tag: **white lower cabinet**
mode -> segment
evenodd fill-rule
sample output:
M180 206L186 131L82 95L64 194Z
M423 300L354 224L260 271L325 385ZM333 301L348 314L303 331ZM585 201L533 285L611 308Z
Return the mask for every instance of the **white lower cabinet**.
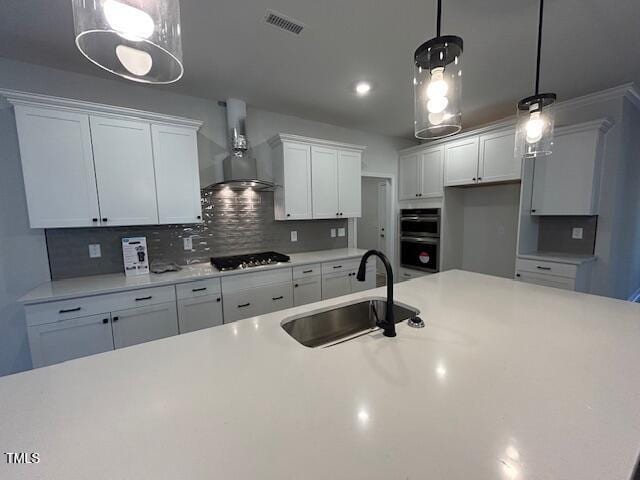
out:
M298 306L316 302L322 300L322 281L320 276L314 276L316 277L302 278L294 281L293 297L294 301L294 306Z
M352 271L344 271L333 274L322 275L322 299L327 299L345 295L351 293L351 277Z
M29 341L33 366L35 368L53 364L77 358L112 350L114 347L111 324L111 318L109 314L103 314L77 318L29 327Z
M220 296L206 296L188 299L178 300L178 308L179 330L180 334L207 328L223 325L223 317L222 300Z
M588 292L590 286L591 266L590 262L582 263L577 265L551 261L519 258L516 261L516 270L515 279L522 282L574 291L584 292Z
M121 348L179 334L177 311L175 302L167 303L123 310L112 312L112 318L113 340L115 348Z
M224 323L229 323L254 316L265 314L284 309L289 308L293 306L292 295L292 283L262 286L249 290L243 290L224 295Z
M357 280L357 273L360 262L351 260L322 263L322 298L327 299L375 288L376 282L376 264L373 258L368 261L366 269L365 281L361 282Z

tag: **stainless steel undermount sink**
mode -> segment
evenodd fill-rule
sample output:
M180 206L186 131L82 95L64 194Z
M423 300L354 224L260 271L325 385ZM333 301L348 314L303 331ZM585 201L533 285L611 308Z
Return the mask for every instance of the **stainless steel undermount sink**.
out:
M384 322L386 311L386 299L369 299L323 311L313 312L309 315L283 321L282 327L290 336L303 345L311 348L328 346L348 340L371 332L378 329L376 325L377 319ZM394 315L396 324L417 316L420 311L394 303Z

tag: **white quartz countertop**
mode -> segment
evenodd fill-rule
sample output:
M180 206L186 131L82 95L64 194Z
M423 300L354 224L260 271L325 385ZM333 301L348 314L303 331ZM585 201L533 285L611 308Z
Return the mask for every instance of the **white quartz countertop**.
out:
M100 294L113 293L121 291L181 283L192 281L231 275L237 275L281 268L290 268L296 266L360 257L367 251L361 249L347 248L288 254L291 262L268 265L246 269L221 272L209 263L201 263L184 266L181 271L127 277L123 273L82 277L46 282L28 293L19 300L24 304L32 304Z
M594 261L598 258L594 255L588 255L570 254L558 252L546 252L542 251L538 252L523 254L518 254L518 258L542 261L547 261L577 265Z
M321 308L384 294L384 288L368 291L0 378L0 445L4 451L40 453L40 464L0 466L2 480L25 479L103 480L126 479L252 480L259 479L393 479L502 480L531 479L630 480L640 449L640 305L461 271L450 271L397 284L396 301L419 308L427 328L413 329L401 323L393 340L377 332L328 348L309 349L300 345L279 327L285 319Z

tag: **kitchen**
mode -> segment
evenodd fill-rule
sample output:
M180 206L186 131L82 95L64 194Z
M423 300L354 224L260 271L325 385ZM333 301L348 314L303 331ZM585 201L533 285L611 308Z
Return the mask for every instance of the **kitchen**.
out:
M39 453L38 466L8 460L0 467L3 478L67 477L312 478L415 478L428 471L439 477L523 478L532 477L632 478L640 449L637 376L640 309L632 300L640 294L640 168L637 161L639 117L638 74L613 58L611 71L566 81L570 67L552 63L569 7L549 1L542 19L537 4L496 2L485 14L522 48L513 79L490 53L476 47L494 39L489 28L473 29L470 14L459 2L433 2L362 14L353 4L339 21L307 5L239 6L180 1L181 65L153 63L180 80L153 86L102 70L82 40L79 2L57 0L33 5L13 0L0 7L1 170L0 395L3 399L2 451ZM451 134L422 142L414 116L413 53L436 32L437 7L442 8L444 32L462 34L463 95ZM545 24L541 72L544 88L559 88L552 112L555 122L550 155L514 155L518 131L515 103L532 92L536 60L536 27ZM599 27L613 36L612 22L634 18L638 6L621 2ZM575 43L562 46L575 70L590 49ZM411 28L392 38L377 28L384 17ZM384 62L363 48L365 38L384 38ZM105 0L99 8L145 7L155 2ZM360 261L372 247L387 255L390 269L380 260ZM365 196L367 179L382 188L376 202ZM322 330L332 321L346 328L340 335ZM508 25L502 13L517 13L521 25ZM503 75L500 92L487 86L495 76ZM374 315L373 323L363 329L357 319ZM260 57L254 67L246 62L255 48ZM311 54L316 67L305 70L303 59Z

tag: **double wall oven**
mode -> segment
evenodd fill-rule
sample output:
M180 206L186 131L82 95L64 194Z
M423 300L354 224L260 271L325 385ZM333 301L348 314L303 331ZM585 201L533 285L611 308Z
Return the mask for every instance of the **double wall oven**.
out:
M439 208L423 208L419 209L402 209L400 217L400 262L402 267L435 273L439 271L440 224L441 217Z

